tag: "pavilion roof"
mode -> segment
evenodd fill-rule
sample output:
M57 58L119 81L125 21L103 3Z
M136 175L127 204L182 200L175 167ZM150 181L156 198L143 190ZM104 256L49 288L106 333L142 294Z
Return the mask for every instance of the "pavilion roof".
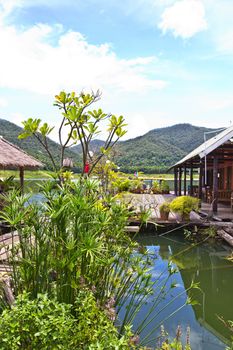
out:
M204 158L206 156L216 149L224 144L232 138L233 138L233 125L232 125L219 133L202 144L192 151L179 161L170 168L172 168L185 163L193 159L199 158L200 159Z
M0 168L9 169L21 168L28 169L34 169L38 168L43 167L43 164L31 156L30 156L25 152L18 147L6 140L1 136L0 137Z

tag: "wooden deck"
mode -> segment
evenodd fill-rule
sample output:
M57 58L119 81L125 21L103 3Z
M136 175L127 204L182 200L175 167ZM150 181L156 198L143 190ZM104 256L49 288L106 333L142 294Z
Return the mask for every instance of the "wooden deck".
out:
M162 203L166 201L171 202L175 197L175 195L171 194L162 195L152 194L129 194L124 197L124 198L127 203L131 206L132 206L136 209L136 213L140 213L141 211L146 209L151 211L151 215L149 220L152 222L162 223L164 224L181 223L181 220L179 215L175 213L169 213L169 216L168 221L162 221L160 217L159 208L159 207ZM190 216L192 222L195 222L200 223L204 220L197 214L198 213L192 212Z

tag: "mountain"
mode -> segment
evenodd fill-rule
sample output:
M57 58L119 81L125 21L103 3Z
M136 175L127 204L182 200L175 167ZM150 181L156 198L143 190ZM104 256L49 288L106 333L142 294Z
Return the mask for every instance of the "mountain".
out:
M18 139L18 135L22 132L23 129L15 124L3 119L0 119L0 135L4 137L7 140L11 142L19 147L26 152L42 162L47 169L51 169L51 163L47 154L42 145L32 137L27 138L22 140ZM48 144L52 154L53 154L56 161L58 162L60 153L60 145L48 138ZM79 155L71 150L66 150L66 156L73 159L75 163L82 161Z
M122 171L127 172L142 171L146 173L164 172L172 165L189 152L204 142L204 132L215 130L196 126L189 124L178 124L169 127L154 129L143 135L129 140L119 142L114 148L113 157L116 164L121 167ZM48 169L51 168L50 162L46 153L43 148L34 138L30 138L22 140L18 140L18 135L22 132L22 128L4 119L0 119L0 135L16 145L45 164ZM81 164L81 146L77 145L66 151L66 156L72 158L76 166ZM53 155L55 155L55 159L59 160L60 147L56 142L49 140L49 146ZM91 150L96 153L104 143L102 140L93 140L91 144Z
M114 161L120 166L122 171L126 172L143 171L148 173L159 172L163 172L176 162L198 146L204 141L204 132L215 130L213 129L195 126L186 123L184 124L178 124L173 126L155 129L141 136L125 141L121 141L115 146ZM103 141L99 140L94 140L91 146L91 150L94 151L99 147L103 145ZM75 146L71 149L76 152L80 152L81 150L80 146Z
M204 132L215 130L207 128L190 125L192 124L178 124L173 126L162 128L152 130L142 136L122 142L118 147L119 156L118 157L117 162L121 167L123 169L130 167L132 172L137 170L147 172L153 172L161 170L162 172L175 163L184 156L204 142Z
M100 147L101 147L106 143L102 140L96 139L91 141L90 150L91 151L94 153L98 153L100 149ZM78 154L81 154L82 153L82 149L81 144L79 144L74 146L70 149L74 152Z

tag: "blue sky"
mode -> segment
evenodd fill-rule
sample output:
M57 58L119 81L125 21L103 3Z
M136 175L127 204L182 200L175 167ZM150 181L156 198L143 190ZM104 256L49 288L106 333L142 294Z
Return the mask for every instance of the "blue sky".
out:
M104 0L68 0L64 1L52 0L0 0L0 117L18 124L29 117L39 117L54 125L58 125L59 113L53 106L53 96L63 89L67 91L79 91L99 88L102 92L102 99L99 103L106 112L124 115L128 125L128 138L143 134L151 129L186 122L201 126L216 127L229 126L233 119L233 0Z

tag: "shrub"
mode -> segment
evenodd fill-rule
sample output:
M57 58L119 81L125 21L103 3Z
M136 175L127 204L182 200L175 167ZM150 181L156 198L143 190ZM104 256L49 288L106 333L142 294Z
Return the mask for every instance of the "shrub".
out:
M160 189L159 184L157 180L153 181L153 184L151 189L153 192L153 193L157 194L155 193L160 193Z
M170 204L170 209L175 212L181 214L179 215L185 216L189 215L192 210L198 210L199 206L199 199L189 196L182 196L175 198Z
M168 194L170 190L170 188L167 181L163 180L162 179L160 186L161 192L164 193Z
M24 293L17 298L16 303L11 309L5 309L2 314L0 320L0 350L30 350L34 349L47 350L59 349L64 350L73 349L110 349L129 350L129 331L126 336L118 337L117 329L113 325L105 312L99 309L92 293L88 289L80 292L74 307L78 317L77 319L72 313L72 307L73 306L48 299L47 295L40 294L37 299L30 300L29 294Z
M159 207L159 209L160 213L169 213L170 211L170 203L166 202L162 203Z

